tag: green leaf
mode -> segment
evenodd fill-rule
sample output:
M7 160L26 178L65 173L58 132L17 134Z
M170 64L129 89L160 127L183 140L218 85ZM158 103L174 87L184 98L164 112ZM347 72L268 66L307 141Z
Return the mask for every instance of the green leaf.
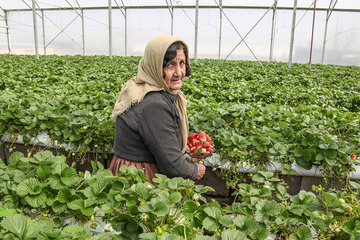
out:
M168 213L169 209L169 207L166 203L161 201L162 202L158 202L156 203L152 206L153 208L153 213L157 215L158 216L164 215Z
M343 227L343 230L347 233L351 235L356 229L356 224L354 220L350 220L346 222L345 222L342 227Z
M55 213L59 213L65 211L67 209L67 205L66 203L62 203L58 201L54 201L52 205L52 208Z
M216 128L222 127L226 122L221 118L217 118L213 120L212 123L213 127Z
M42 165L37 168L37 173L40 179L44 180L44 179L48 178L51 174L51 167L48 165Z
M42 189L41 190L41 185L39 181L38 180L34 178L29 178L31 179L27 179L18 185L17 190L17 194L21 195L19 196L24 196L29 194L32 195L36 195L40 193Z
M146 186L145 184L140 182L141 183L137 183L135 186L135 191L139 196L140 198L145 199L148 197L148 193L149 191Z
M311 232L309 228L305 226L300 226L296 233L297 234L293 234L290 236L290 240L312 240L312 236Z
M234 229L227 229L223 231L221 235L221 239L224 240L237 240L241 239L242 240L246 240L248 239L243 233L238 231Z
M11 209L0 207L0 217L12 216L16 214L17 213L16 209Z
M80 210L82 214L86 216L90 216L94 214L95 212L94 207L88 207L86 208L81 208Z
M30 205L35 208L40 208L45 207L45 203L47 198L46 199L46 195L43 191L41 194L35 195L27 195L25 198L25 199L28 203Z
M250 235L256 232L257 228L258 228L258 224L254 219L247 216L240 215L236 217L235 218L233 221L235 226L239 227L246 235Z
M269 234L269 231L266 229L265 224L262 224L257 230L253 235L252 233L252 237L255 239L257 239L262 240L267 238Z
M203 220L203 222L202 223L204 228L210 231L214 231L214 232L218 230L219 230L220 226L220 224L215 220L211 218L207 217Z
M97 195L98 195L105 190L109 183L110 182L106 179L101 179L94 182L94 183L91 187L94 194Z
M9 158L9 162L10 166L17 166L18 162L23 158L24 158L24 154L20 152L15 152L11 154Z
M60 176L57 174L55 174L53 175L48 178L48 182L51 188L58 190L60 189L64 189L65 187L65 185L61 183Z
M119 216L113 218L111 222L111 227L112 225L113 229L119 232L121 232L133 238L137 238L139 234L143 232L142 228L138 225L138 223L129 215L124 214L120 214ZM133 225L129 228L127 227L129 224ZM131 232L129 231L130 229L131 231Z
M142 239L153 240L157 240L157 234L155 233L141 233L138 237Z
M217 220L219 220L221 216L222 216L221 211L219 208L213 207L206 207L204 210L205 213L209 216Z
M198 206L197 205L194 201L188 201L190 200L186 201L185 201L183 205L183 212L184 216L188 218L192 217L194 213L198 210Z
M178 178L173 178L169 180L168 183L168 187L171 189L176 190L178 187L178 180L179 182Z
M51 229L53 226L51 220L39 219L35 221L28 222L27 227L27 238L31 239L32 238L36 236L41 230L47 229Z
M71 198L72 194L70 190L68 189L62 189L58 192L57 199L58 199L60 203L66 203L71 201L72 200Z
M359 188L360 190L360 184L356 182L353 181L349 181L349 183L353 188L358 190Z
M83 200L82 199L79 199L75 200L67 204L70 209L74 210L78 210L82 208L83 204Z
M181 201L182 197L181 193L179 192L175 192L171 193L169 197L169 201L172 203L177 203Z
M68 167L62 171L60 179L66 186L70 186L73 185L78 182L78 179L77 174L75 169Z
M24 238L26 235L27 222L27 218L25 216L19 215L15 215L13 216L9 216L4 219L1 222L1 227L2 225L3 229L7 229L8 231L13 233L20 239L24 239Z
M337 154L337 151L336 150L328 149L329 150L325 150L324 152L326 159L335 159Z
M322 153L318 153L316 156L316 161L320 161L324 159L324 157Z
M54 163L56 158L54 156L52 152L50 151L41 151L34 155L34 159L38 161L40 163L45 165Z
M220 216L219 223L220 223L226 227L229 227L233 222L232 218L229 216L222 216L221 218Z
M70 225L65 227L64 227L63 231L73 234L78 233L84 231L84 228L80 226L76 225Z
M266 200L261 200L257 203L256 207L257 209L255 213L255 217L258 222L265 220L263 219L270 216L274 216L280 213L280 208L278 204L274 200L270 201Z

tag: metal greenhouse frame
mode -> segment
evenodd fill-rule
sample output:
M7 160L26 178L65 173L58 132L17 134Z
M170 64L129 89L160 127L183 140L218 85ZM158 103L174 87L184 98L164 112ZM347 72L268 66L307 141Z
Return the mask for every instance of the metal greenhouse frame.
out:
M0 28L5 28L6 30L8 53L12 54L10 32L8 14L14 12L27 12L31 11L33 16L33 27L35 55L37 60L39 57L38 24L42 25L42 34L44 53L46 56L46 49L60 34L64 34L68 37L78 46L82 49L82 53L84 56L86 51L85 44L84 23L84 10L108 10L108 20L109 50L108 55L111 60L113 54L112 27L112 11L120 11L124 19L124 42L125 56L127 56L127 44L128 40L127 29L128 22L127 15L127 10L132 9L168 9L171 23L171 34L173 34L173 18L175 9L195 9L195 14L194 31L195 35L194 44L194 61L197 62L198 42L198 36L199 20L198 22L199 9L203 8L210 9L219 9L218 59L220 59L221 50L223 17L225 17L237 34L240 40L230 53L223 59L226 60L241 43L244 43L256 60L261 63L246 41L246 37L251 33L268 13L272 11L271 35L270 44L269 61L273 61L273 54L275 30L277 10L281 10L292 11L292 19L290 43L288 58L288 62L289 68L292 64L296 22L296 14L298 10L307 11L314 11L313 20L313 25L312 34L314 31L315 11L321 11L326 12L326 22L324 28L325 29L322 47L321 62L323 65L326 48L327 30L329 19L334 11L343 12L360 12L360 9L346 9L334 8L339 0L331 0L327 8L316 8L316 0L313 3L314 7L311 6L307 8L297 6L297 0L293 0L293 7L278 7L278 0L274 0L272 6L239 6L223 5L221 0L214 0L215 5L200 5L199 0L195 0L195 5L175 5L173 0L165 0L163 5L151 6L126 6L122 0L108 0L108 6L98 7L83 7L75 0L77 6L73 5L67 0L68 7L40 8L36 0L32 0L32 6L23 0L20 0L29 8L13 9L5 9L0 6ZM259 9L266 10L265 12L245 35L242 36L228 17L226 13L226 9ZM77 15L65 27L61 28L46 15L52 11L75 11ZM82 44L75 42L66 32L66 28L72 24L80 16L82 25ZM53 39L49 39L45 42L46 36L44 21L45 18L51 22L58 28L59 32ZM309 69L311 70L312 39L311 38ZM40 17L42 23L38 23L36 16Z

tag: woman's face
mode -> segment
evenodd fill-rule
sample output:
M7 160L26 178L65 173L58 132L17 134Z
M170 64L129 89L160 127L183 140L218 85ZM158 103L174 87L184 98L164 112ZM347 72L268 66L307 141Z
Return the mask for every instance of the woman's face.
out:
M177 50L177 54L175 58L169 61L163 69L164 75L164 80L167 85L170 89L171 90L178 90L181 88L186 72L186 58L184 52L182 48Z

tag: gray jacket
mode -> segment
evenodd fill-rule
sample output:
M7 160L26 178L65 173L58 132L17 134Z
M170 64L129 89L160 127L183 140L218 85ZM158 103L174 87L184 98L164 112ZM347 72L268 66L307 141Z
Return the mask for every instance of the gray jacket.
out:
M189 178L195 180L198 173L197 166L185 160L184 156L181 151L182 145L182 138L180 128L180 121L177 109L175 103L176 96L162 91L148 92L141 102L131 107L131 109L119 115L116 120L114 147L114 152L117 156L127 160L148 162L157 164L159 171L169 177L180 177Z

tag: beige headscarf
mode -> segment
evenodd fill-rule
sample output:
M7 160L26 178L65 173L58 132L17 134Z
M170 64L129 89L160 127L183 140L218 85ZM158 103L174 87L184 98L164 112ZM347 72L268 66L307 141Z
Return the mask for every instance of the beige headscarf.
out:
M145 49L144 57L139 62L137 75L125 83L122 88L118 99L115 104L112 114L112 118L116 119L117 116L130 109L135 104L141 102L147 93L153 91L165 91L172 94L177 94L175 102L179 114L181 125L181 130L183 142L182 151L184 154L187 143L188 129L188 121L186 109L187 105L185 95L179 90L170 90L163 78L163 61L166 51L171 44L177 41L181 41L188 51L188 45L183 41L173 36L162 35L156 37L149 41ZM187 63L190 63L188 55L187 57Z

